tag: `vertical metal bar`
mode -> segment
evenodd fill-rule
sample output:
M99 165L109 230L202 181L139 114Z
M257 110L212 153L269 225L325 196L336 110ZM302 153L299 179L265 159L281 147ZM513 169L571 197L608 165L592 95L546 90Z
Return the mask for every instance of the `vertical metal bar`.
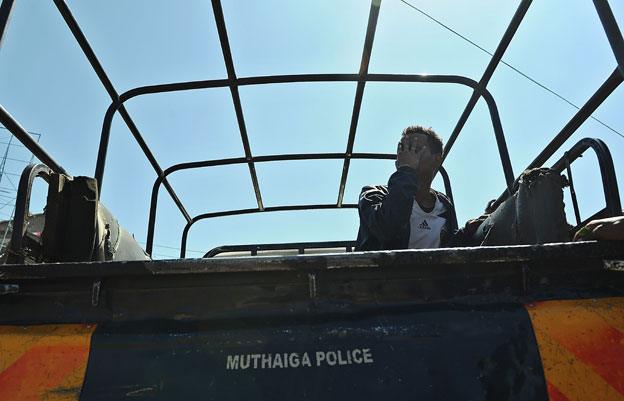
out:
M352 115L349 132L348 140L339 188L337 203L338 207L342 206L351 157L353 150L361 106L368 70L380 8L381 0L372 0L369 15L360 68L359 73L359 80L357 85Z
M594 0L594 4L608 39L617 62L620 73L624 77L624 41L623 37L613 13L610 7L608 0Z
M483 92L483 98L486 102L489 110L497 146L508 190L511 193L513 186L515 177L513 171L509 154L497 106L495 100L486 88Z
M518 7L488 65L479 83L479 86L474 91L469 101L460 118L446 144L444 151L444 157L446 158L457 138L467 121L478 101L486 89L488 84L522 21L531 4L532 0L523 0ZM511 164L507 165L503 162L503 167L508 185L513 182L514 175L511 170ZM508 153L505 158L501 153L501 159L509 158ZM499 153L503 150L499 145ZM501 141L498 137L496 141ZM506 151L506 144L504 148Z
M453 204L456 206L454 201L450 180L447 171L441 166L439 170L439 172L443 180L444 185L446 194Z
M181 241L180 254L180 259L184 259L185 258L187 243L188 234L191 227L194 223L196 221L192 220L186 224L183 230Z
M98 77L108 93L112 101L115 102L120 98L118 94L78 24L64 0L53 0L56 6L66 23ZM120 114L140 147L158 176L163 176L163 171L126 109L123 105L119 110ZM172 198L174 202L187 221L190 221L190 216L177 195L165 177L163 184ZM103 175L104 163L106 156L108 144L108 137L101 139L96 170L101 167L101 175ZM98 188L101 194L102 181L102 177L98 178Z
M581 225L581 220L579 208L576 194L573 182L572 172L571 170L570 161L568 156L568 152L565 152L564 157L565 159L566 169L568 176L568 182L570 189L571 198L573 205L574 212L577 226Z
M0 5L0 49L2 48L3 40L8 27L12 12L14 4L14 0L2 0L2 2Z
M236 82L236 75L228 37L226 25L220 0L212 0L212 6L226 68L230 85L229 85L231 93L245 155L248 161L248 165L259 210L264 210L263 202L259 185L257 175L249 142L237 83Z

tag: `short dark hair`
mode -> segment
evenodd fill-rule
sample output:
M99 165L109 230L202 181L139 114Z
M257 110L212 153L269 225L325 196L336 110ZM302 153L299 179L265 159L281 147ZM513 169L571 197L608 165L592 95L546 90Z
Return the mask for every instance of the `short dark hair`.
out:
M429 147L433 154L443 154L443 142L441 138L431 127L427 128L419 125L411 125L404 129L402 133L402 138L409 135L420 134L426 135L428 139L428 143Z

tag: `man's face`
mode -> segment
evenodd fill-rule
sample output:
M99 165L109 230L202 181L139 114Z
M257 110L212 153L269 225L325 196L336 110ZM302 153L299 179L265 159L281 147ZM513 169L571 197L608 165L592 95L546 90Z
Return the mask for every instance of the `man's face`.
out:
M425 178L432 179L435 174L441 165L442 159L441 153L432 153L429 143L427 135L418 133L405 136L402 140L404 146L417 147L423 147L425 148L420 159L418 170L421 177Z

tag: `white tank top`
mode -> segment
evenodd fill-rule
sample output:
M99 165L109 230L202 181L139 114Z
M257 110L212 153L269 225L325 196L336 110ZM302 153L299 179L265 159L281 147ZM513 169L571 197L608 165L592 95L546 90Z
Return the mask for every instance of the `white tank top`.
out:
M428 213L423 211L418 202L414 200L410 218L410 233L408 245L408 249L440 248L440 234L446 222L446 218L438 216L446 211L445 207L436 196L435 204L431 212Z

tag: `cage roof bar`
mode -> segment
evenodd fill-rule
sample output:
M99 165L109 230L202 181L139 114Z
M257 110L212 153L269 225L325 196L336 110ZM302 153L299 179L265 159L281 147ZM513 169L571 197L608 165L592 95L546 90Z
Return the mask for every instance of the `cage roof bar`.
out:
M357 85L352 115L349 132L345 158L339 188L337 203L338 207L342 206L344 194L350 163L350 156L353 151L354 144L362 101L371 54L381 4L381 0L372 0L369 15L361 62L359 73L359 80Z
M209 218L221 217L259 213L279 212L288 211L317 210L322 210L343 209L347 208L351 209L355 209L359 206L356 204L345 204L339 207L334 203L330 204L319 204L297 205L267 207L262 210L255 208L224 211L219 212L207 213L195 216L192 221L188 223L184 228L182 235L180 253L180 258L185 258L188 235L190 229L195 222Z
M212 5L225 64L228 76L229 85L235 110L237 121L244 150L245 156L248 160L248 166L257 203L260 210L264 209L260 188L250 146L245 122L237 83L235 70L229 42L226 25L220 0L212 0Z
M4 35L7 30L8 26L11 16L14 4L14 0L2 0L2 3L0 5L0 49L2 46Z
M444 151L444 157L445 159L460 133L467 121L483 92L486 88L505 52L512 40L530 5L533 0L523 0L517 9L509 24L482 77L479 82L479 86L475 89L469 101L446 144ZM502 142L497 139L497 143L506 181L508 188L512 186L515 178L513 171L506 144L503 137Z
M29 150L41 161L49 166L55 172L69 175L65 169L57 162L34 140L29 132L25 130L1 104L0 106L0 123L10 132ZM15 2L12 0L2 0L0 7L0 47L1 49L4 37L7 30Z
M80 47L112 100L115 101L119 98L118 94L109 78L94 52L92 48L64 0L53 0L56 6ZM137 142L158 176L162 176L163 171L126 109L122 106L119 110L122 117ZM96 166L96 177L98 181L98 187L101 193L103 172L108 144L108 137L102 137L98 154L98 160ZM168 181L163 183L174 202L187 221L190 221L190 216Z
M594 0L594 4L610 44L618 64L621 76L624 76L624 40L613 13L610 7L608 0Z
M0 106L0 123L6 127L16 138L42 162L46 164L49 168L58 173L69 175L69 173L46 152L32 137L10 114L1 104Z
M619 68L616 68L607 79L582 107L578 111L552 140L546 146L534 160L524 170L540 167L556 152L597 109L613 92L624 80L624 78L620 73ZM494 207L498 205L507 198L508 193L506 190L496 201L493 206ZM514 185L519 181L516 178Z

